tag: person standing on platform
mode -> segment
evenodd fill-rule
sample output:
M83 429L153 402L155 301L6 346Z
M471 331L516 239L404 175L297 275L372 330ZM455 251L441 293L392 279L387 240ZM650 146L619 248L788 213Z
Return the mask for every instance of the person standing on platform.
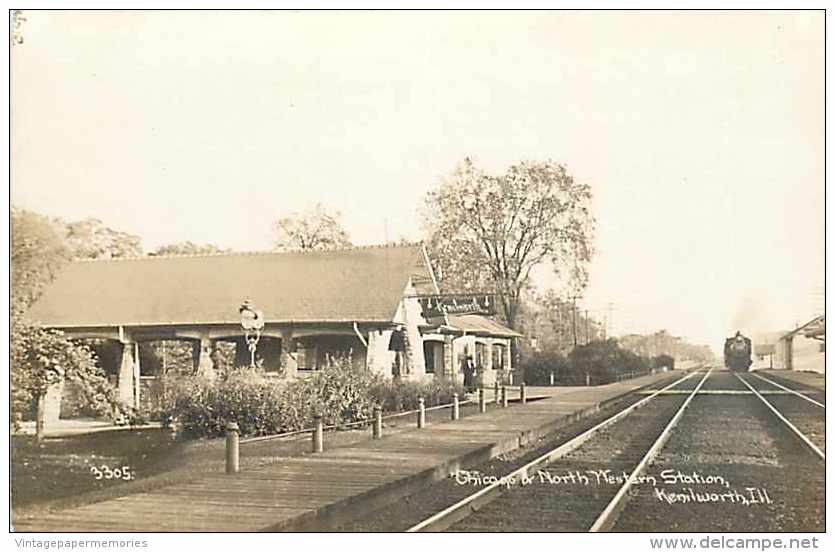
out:
M464 376L464 386L469 394L474 391L474 375L475 371L472 360L471 356L467 355L462 363L462 369Z

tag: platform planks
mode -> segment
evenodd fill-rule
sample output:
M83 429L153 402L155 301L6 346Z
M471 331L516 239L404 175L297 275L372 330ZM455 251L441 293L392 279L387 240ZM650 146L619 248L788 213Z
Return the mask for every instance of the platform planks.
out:
M500 408L454 421L448 421L363 442L328 450L320 454L282 459L272 464L231 476L220 474L207 476L198 480L52 513L35 518L15 520L14 531L59 532L73 531L88 532L244 532L305 529L327 522L331 523L382 506L410 493L426 483L446 476L455 469L476 463L517 447L526 440L524 435L541 434L571 417L594 409L600 404L672 375L657 374L604 386L544 389L549 398L523 405L516 403L506 409Z

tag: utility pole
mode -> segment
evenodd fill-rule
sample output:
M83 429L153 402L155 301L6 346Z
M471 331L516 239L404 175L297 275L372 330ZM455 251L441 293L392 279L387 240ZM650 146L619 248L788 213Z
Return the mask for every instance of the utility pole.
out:
M571 296L572 304L572 319L573 339L573 343L575 348L577 347L578 341L576 317L577 313L576 302L577 296Z
M587 308L585 311L585 328L586 340L586 344L589 344L590 340L589 314L589 312Z

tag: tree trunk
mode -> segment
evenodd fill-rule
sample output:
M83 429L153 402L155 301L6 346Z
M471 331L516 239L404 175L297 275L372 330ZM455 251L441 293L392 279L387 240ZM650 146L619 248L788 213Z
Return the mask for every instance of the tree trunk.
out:
M46 394L44 393L37 396L36 421L36 443L41 444L44 438L45 415L46 401Z

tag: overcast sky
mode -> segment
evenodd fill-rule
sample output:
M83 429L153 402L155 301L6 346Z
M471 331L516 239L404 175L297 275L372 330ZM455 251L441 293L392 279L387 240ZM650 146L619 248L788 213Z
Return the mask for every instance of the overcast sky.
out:
M68 219L98 217L111 227L142 235L145 247L186 240L240 249L267 249L273 219L320 202L340 210L354 243L369 244L402 237L420 239L419 205L427 192L466 155L494 173L521 159L551 159L564 163L576 178L592 185L599 224L590 286L583 304L602 317L611 301L615 333L664 329L719 349L721 338L739 327L747 332L788 328L810 317L822 302L824 256L824 17L817 12L560 12L188 13L26 12L22 44L14 47L12 66L12 204Z

